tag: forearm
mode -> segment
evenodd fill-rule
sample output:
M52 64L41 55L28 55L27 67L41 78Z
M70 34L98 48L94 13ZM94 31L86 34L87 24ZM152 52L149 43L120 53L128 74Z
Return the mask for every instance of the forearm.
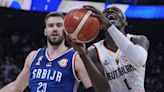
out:
M91 59L87 54L81 54L80 56L83 61L89 76L91 80L93 86L96 91L97 92L111 92L110 89L110 87L106 79L102 74L97 68Z
M112 26L107 29L109 30L107 30L110 35L116 44L123 53L129 60L130 61L131 61L130 63L136 67L139 67L144 65L146 61L147 57L147 51L143 48L140 46L135 45L123 34L113 25Z
M24 92L20 90L19 91L19 87L18 89L15 82L12 82L10 83L2 88L1 87L0 92Z

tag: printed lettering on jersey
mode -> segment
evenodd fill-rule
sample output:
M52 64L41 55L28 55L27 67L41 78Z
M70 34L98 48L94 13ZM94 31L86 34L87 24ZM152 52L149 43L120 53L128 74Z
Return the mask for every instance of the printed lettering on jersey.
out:
M65 67L67 66L68 61L65 57L65 59L60 59L62 60L58 61L59 66L64 68Z
M125 55L122 54L121 57L122 60L120 61L123 63L127 63L128 59Z
M120 77L120 76L124 76L123 75L136 70L132 65L126 65L122 67L119 67L118 69L111 72L106 73L107 79L110 80L116 79Z
M40 65L41 60L42 62L43 56L40 56L38 59L37 63L34 65Z
M51 80L55 80L57 82L61 82L62 76L63 75L62 72L54 70L48 69L36 69L32 70L32 78L35 79L42 79Z

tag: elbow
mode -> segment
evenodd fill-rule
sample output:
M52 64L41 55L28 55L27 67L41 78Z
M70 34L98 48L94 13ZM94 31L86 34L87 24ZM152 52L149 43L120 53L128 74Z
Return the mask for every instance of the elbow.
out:
M148 55L147 51L142 47L140 46L134 46L133 49L127 49L126 54L126 55L128 58L130 62L134 67L138 68L139 67L143 67L145 65Z
M18 89L16 81L14 81L10 83L3 87L0 91L1 92L24 92Z
M23 92L25 90L23 89L19 86L19 83L16 79L13 83L12 81L13 85L12 83L13 87L13 89L17 92Z
M147 52L145 50L145 53L142 53L135 57L137 58L135 59L136 61L135 60L136 64L134 64L138 67L143 67L145 64L147 60Z

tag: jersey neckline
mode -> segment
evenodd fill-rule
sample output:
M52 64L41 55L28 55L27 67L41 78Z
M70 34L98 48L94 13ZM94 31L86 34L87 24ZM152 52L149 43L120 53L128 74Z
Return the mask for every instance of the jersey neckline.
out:
M49 56L47 48L46 47L45 55L48 60L49 61L53 61L58 58L64 55L68 52L72 50L74 48L69 48L62 54L54 58L52 58Z

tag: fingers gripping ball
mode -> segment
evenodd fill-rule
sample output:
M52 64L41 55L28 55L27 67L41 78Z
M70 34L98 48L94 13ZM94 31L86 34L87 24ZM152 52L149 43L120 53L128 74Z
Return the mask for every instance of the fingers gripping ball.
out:
M100 22L98 18L94 16L93 17L94 13L93 12L84 8L79 8L77 9L76 9L69 11L66 15L64 19L64 23L66 34L69 34L74 41L75 39L75 42L82 43L87 43L95 39L99 32L100 28Z

